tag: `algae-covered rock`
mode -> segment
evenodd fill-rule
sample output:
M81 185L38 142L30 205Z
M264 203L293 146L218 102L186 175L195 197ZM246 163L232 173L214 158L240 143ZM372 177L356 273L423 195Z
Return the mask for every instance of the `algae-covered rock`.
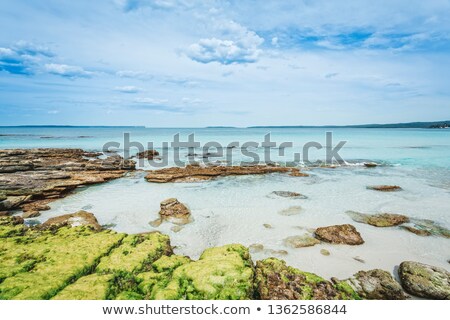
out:
M274 258L269 258L261 261L257 261L256 266L255 286L257 298L264 300L319 300L342 299L358 299L359 297L355 291L350 287L337 287L330 282L312 273L304 272L289 266L282 260Z
M400 264L399 269L399 274L402 286L409 293L416 296L433 299L450 299L450 272L442 268L437 267L420 263L419 262L405 261Z
M378 269L366 271L360 271L348 279L340 281L335 279L333 279L336 285L341 286L345 284L350 286L357 292L359 296L365 299L382 300L402 300L407 298L399 283L395 281L391 274L386 271Z
M237 300L246 299L251 299L253 295L253 265L247 248L241 245L235 244L212 248L205 250L198 261L191 262L183 265L175 269L170 280L166 283L160 284L154 287L151 294L151 298L156 299L229 299Z
M367 224L378 227L388 227L400 225L409 222L409 218L406 216L400 214L386 213L375 214L371 215L372 214L366 214L353 211L347 211L347 213L354 221Z
M337 225L317 228L315 231L315 237L320 240L331 243L339 244L358 245L365 243L360 234L355 227L349 224L345 224L343 225Z
M96 269L99 273L108 273L121 271L132 272L146 271L152 263L164 255L168 255L172 254L172 250L169 237L158 232L152 232L154 233L127 235L122 241L120 246L114 249L109 255L102 258Z
M51 299L58 300L104 300L108 298L111 283L113 279L113 275L111 274L102 275L96 274L92 274L79 278L75 283L71 284L66 287L55 296Z

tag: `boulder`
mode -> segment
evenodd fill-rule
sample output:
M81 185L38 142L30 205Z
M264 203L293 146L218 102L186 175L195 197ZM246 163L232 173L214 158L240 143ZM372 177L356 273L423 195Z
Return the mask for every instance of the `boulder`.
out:
M359 232L357 231L355 227L349 224L345 224L343 225L336 225L324 227L317 228L315 231L315 237L320 240L331 243L338 244L359 245L365 243L361 236Z
M348 279L340 281L335 279L332 279L337 285L343 282L349 285L357 292L359 296L365 299L380 300L403 300L407 298L399 283L395 281L391 274L386 271L378 269L366 271L360 271Z
M101 226L98 222L95 216L91 213L82 210L75 213L63 215L51 218L39 226L42 229L46 229L59 228L65 226L75 227L78 226L88 226L94 230L97 231L103 230Z
M348 211L347 213L354 221L367 224L378 227L387 227L396 226L405 223L409 222L409 218L403 215L399 214L388 213L372 214L366 214L353 211Z
M176 224L182 225L191 222L191 214L189 209L175 198L170 198L161 202L159 214L162 220L170 221Z
M255 281L256 297L263 300L324 300L347 299L358 299L359 297L355 291L350 286L346 286L337 287L330 282L312 273L305 272L286 265L285 261L274 258L269 258L264 260L256 262Z
M450 300L450 272L442 268L420 263L418 262L406 261L401 263L398 270L402 286L410 294L420 297L432 299L441 299Z

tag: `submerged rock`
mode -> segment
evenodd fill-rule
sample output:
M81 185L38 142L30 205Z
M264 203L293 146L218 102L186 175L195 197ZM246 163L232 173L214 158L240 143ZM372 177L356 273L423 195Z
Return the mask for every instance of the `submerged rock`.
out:
M425 229L421 229L410 226L401 226L400 228L415 234L419 236L431 236L432 234L431 232Z
M347 213L354 221L367 224L378 227L387 227L396 226L405 223L409 222L409 217L399 214L388 213L372 214L366 214L353 211L347 211Z
M322 249L321 248L320 253L325 256L329 256L330 254L330 252L326 249Z
M175 198L171 198L161 201L159 214L162 220L173 222L173 223L182 225L191 222L191 214L189 209Z
M364 299L379 300L403 300L407 298L399 283L395 281L391 274L386 271L378 269L366 271L360 271L348 279L340 281L333 278L333 282L338 286L344 284L348 285L359 294L358 295Z
M253 244L249 246L249 252L252 253L258 253L263 251L264 249L264 245L260 244Z
M299 193L290 191L274 191L269 195L274 195L280 197L295 199L306 199L307 197Z
M378 164L374 162L366 162L365 161L364 166L368 168L373 168L378 166Z
M359 245L365 243L361 236L359 232L357 231L355 227L349 224L345 224L343 225L337 225L317 228L315 231L315 237L320 240L331 243L338 244Z
M267 224L263 224L263 226L267 229L273 229L273 226L269 224L265 223Z
M39 226L43 229L52 228L59 228L65 226L75 227L78 226L87 226L97 231L103 230L101 226L98 222L95 216L91 213L82 210L75 213L63 215L48 219L48 220Z
M407 228L406 230L415 233L419 235L424 235L428 233L432 235L439 236L446 238L450 238L450 230L449 230L442 226L438 223L434 221L426 219L411 219L412 224L414 225L414 229L417 229L415 230Z
M286 216L290 216L300 214L302 210L302 207L300 206L292 206L290 207L282 210L278 212L281 215Z
M27 211L22 214L22 218L26 219L33 218L40 216L40 212L38 211Z
M290 176L299 177L309 177L310 175L306 173L302 172L297 168L293 168L291 171Z
M443 299L450 300L450 272L442 268L432 266L420 263L418 262L406 261L401 263L398 270L402 286L409 293L416 296L432 299Z
M372 190L384 192L388 192L399 191L403 190L400 186L394 185L377 185L373 186L368 186L367 189Z
M274 258L270 258L256 262L256 268L255 285L257 298L264 300L323 300L346 299L358 299L359 297L355 291L349 286L340 288L334 285L330 282L314 274L306 272L287 266L284 261Z
M313 246L320 243L320 241L310 235L306 234L299 236L292 236L288 237L283 240L284 245L293 248L299 248Z
M360 262L361 263L365 263L365 260L358 256L352 258L355 259L353 260Z

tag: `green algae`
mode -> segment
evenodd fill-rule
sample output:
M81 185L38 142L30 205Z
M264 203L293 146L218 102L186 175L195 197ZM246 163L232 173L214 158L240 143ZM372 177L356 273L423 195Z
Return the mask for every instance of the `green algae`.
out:
M151 266L151 263L164 255L170 255L172 251L169 237L157 232L144 234L129 235L124 238L120 246L113 250L110 255L102 258L96 270L101 273L109 273L121 271L130 272L135 272L135 273L148 270Z
M95 274L91 274L80 278L75 282L71 284L66 287L55 296L51 299L60 300L103 300L107 299L110 291L110 287L114 276L112 274L102 275Z
M205 250L198 261L190 262L182 265L175 269L170 280L165 284L158 283L152 290L150 297L152 299L185 299L189 300L204 299L231 299L236 300L247 299L251 299L253 295L253 277L254 273L248 249L241 245L233 244Z

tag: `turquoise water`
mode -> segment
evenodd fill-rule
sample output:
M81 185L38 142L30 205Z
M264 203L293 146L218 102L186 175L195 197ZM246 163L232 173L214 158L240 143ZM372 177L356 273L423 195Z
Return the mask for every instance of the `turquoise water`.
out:
M293 142L294 147L286 149L286 157L279 156L276 148L271 149L271 159L282 163L292 160L292 153L301 152L304 144L312 140L325 145L325 131L332 131L334 144L341 140L347 141L340 154L345 161L344 166L334 169L304 168L311 177L292 177L281 174L258 176L227 177L205 182L158 184L145 182L145 172L131 173L126 177L103 184L84 188L69 196L51 203L51 210L43 212L37 220L44 221L51 217L83 209L94 213L101 224L113 224L115 230L123 232L144 232L157 230L169 234L177 253L197 258L205 248L229 243L262 244L265 250L251 254L255 260L274 255L273 251L284 250L289 254L280 256L293 266L325 276L347 277L360 270L379 268L391 271L402 261L413 260L447 268L450 257L449 239L435 236L420 237L398 228L377 228L352 221L345 211L352 210L368 213L392 212L404 214L414 218L433 220L450 229L450 130L402 129L257 129L233 129L229 128L195 129L98 128L0 128L0 148L63 147L74 147L92 150L101 150L104 143L111 141L123 142L123 132L129 132L132 140L143 143L154 142L156 149L163 153L162 142L171 142L174 134L179 133L183 142L189 134L195 133L197 142L217 141L224 145L234 141L263 141L264 135L270 132L275 142ZM364 246L353 246L322 244L307 248L292 249L284 244L285 237L300 235L320 226L344 223L354 224L365 240ZM170 223L164 223L157 228L150 227L149 222L158 218L159 202L170 197L176 197L190 208L194 221L175 233ZM366 185L395 184L403 188L402 192L384 193L367 190ZM271 197L271 191L296 191L305 195L308 199L291 199ZM232 150L234 163L248 159L236 148ZM279 213L294 206L301 207L299 214L288 216ZM326 153L324 149L311 153L311 160L324 159ZM366 161L373 161L383 164L370 170L361 164ZM323 247L332 254L326 257L319 253ZM261 147L252 150L261 156L265 152ZM187 150L182 150L182 159L186 159ZM266 229L262 224L269 224L274 228ZM173 155L173 149L169 148L169 155ZM144 169L152 169L145 163ZM355 257L366 262L361 264Z

